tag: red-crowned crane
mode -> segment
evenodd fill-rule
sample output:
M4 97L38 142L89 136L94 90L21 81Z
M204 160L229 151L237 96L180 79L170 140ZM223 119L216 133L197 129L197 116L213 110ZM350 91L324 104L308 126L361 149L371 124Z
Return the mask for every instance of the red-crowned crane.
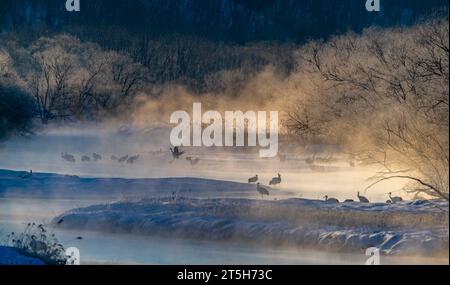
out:
M272 178L272 179L269 183L269 185L273 185L275 186L281 183L282 179L281 180L281 176L278 172L278 177L276 177Z
M368 199L365 197L360 195L360 192L358 192L357 195L358 198L361 203L370 203Z
M264 195L265 195L269 196L270 194L269 190L263 186L262 187L260 183L257 183L257 189L258 193L260 193L262 197L263 200Z
M185 153L184 151L180 151L179 147L174 147L174 149L170 148L172 154L173 160L178 159Z
M255 175L255 176L248 179L248 183L254 183L258 181L259 179L258 175Z
M389 194L389 197L392 203L396 203L401 202L404 200L400 197L392 197L392 192L387 193Z
M338 204L339 202L339 200L335 198L329 198L327 195L324 197L325 201L325 202L329 203Z

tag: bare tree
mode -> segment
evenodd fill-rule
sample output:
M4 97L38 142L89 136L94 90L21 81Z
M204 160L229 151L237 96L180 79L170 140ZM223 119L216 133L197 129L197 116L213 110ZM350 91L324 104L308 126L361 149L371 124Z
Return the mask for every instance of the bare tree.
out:
M105 67L105 71L103 75L103 80L108 83L108 87L103 89L95 98L97 105L102 109L113 111L128 106L138 91L144 87L145 80L147 76L147 70L140 64L135 62L125 55L112 52L106 55Z
M31 75L30 84L30 88L35 99L39 116L44 125L54 118L64 118L69 116L70 97L69 96L70 89L69 82L72 70L72 64L70 58L63 53L56 53L49 55L39 53L35 55L35 62L36 68L34 74Z
M106 58L100 53L94 51L94 54L89 54L85 64L87 66L77 71L77 79L78 79L73 96L72 112L77 119L80 119L88 113L96 112L96 101L100 95L98 93L99 86L103 84L109 84L103 81L107 64Z
M448 110L449 48L448 19L431 21L411 28L384 30L371 29L366 31L362 36L350 34L334 38L327 42L311 42L298 52L299 72L305 75L311 83L311 92L315 95L303 99L292 111L287 126L306 135L321 136L345 146L364 163L381 165L384 169L374 176L375 182L369 188L378 183L392 179L405 179L409 181L406 190L417 195L423 194L449 200L449 146L448 137L449 127Z

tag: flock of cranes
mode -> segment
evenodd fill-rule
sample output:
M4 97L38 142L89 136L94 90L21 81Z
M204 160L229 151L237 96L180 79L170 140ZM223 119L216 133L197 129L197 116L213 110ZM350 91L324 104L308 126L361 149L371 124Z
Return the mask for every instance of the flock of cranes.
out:
M256 175L248 179L248 183L252 184L256 184L256 190L261 195L262 199L266 196L270 196L271 187L264 186L260 183L258 173ZM133 164L141 157L138 155L131 156L127 155L120 157L114 156L111 156L111 160L116 161L121 164L125 163ZM170 148L172 159L171 163L180 159L186 152L182 150L178 147ZM102 160L102 155L93 152L92 158L86 155L81 156L81 162L99 161ZM281 173L279 173L269 181L269 186L276 186L282 183ZM390 199L385 202L388 204L395 204L403 201L402 197L393 197L391 191L388 195ZM62 159L72 163L76 162L76 157L68 153L62 153L61 155ZM192 167L200 163L200 158L195 158L188 155L185 159L189 162ZM327 194L324 198L325 202L336 204L341 203L338 199L330 197ZM358 191L357 196L359 203L370 203L369 199L363 196ZM316 159L314 154L313 157L305 160L306 164L314 164ZM281 154L279 157L280 161L286 161L286 156ZM356 202L352 199L347 199L343 202L345 203ZM164 153L162 149L154 154L160 154Z
M281 184L282 180L281 178L281 174L278 173L278 176L271 179L271 182L270 180L269 185L274 186ZM255 176L248 179L248 183L255 183L259 181L259 177L260 176L256 175Z
M388 192L389 198L390 199L386 201L386 204L393 204L398 203L403 201L403 198L399 197L392 197L392 192ZM357 197L360 203L370 203L369 199L364 196L361 195L359 191L357 194ZM331 198L326 195L324 198L325 202L330 203L337 204L341 202L339 200L335 198ZM355 202L355 201L351 199L348 199L343 202L346 203Z
M329 197L327 194L324 198L325 202L333 204L339 204L340 202L338 199ZM357 194L357 197L360 203L370 203L369 199L359 194L361 193L359 191ZM352 199L347 199L343 202L346 203L356 202Z
M128 155L128 154L124 156L120 156L112 155L110 158L111 161L114 161L120 164L133 164L142 157L139 155ZM85 163L93 161L96 162L100 161L103 159L102 155L93 152L92 156L84 155L81 156L80 161ZM181 151L179 147L170 148L171 156L172 154L172 159L171 163L181 158L185 153L185 151ZM65 152L61 154L61 158L66 161L74 164L77 160L74 155L69 153ZM191 164L189 165L194 166L200 163L200 158L195 158L190 156L185 159ZM164 154L165 152L161 149L155 152L151 152L152 155Z
M247 182L251 184L256 183L256 191L260 194L262 199L266 196L270 196L270 192L271 188L264 186L259 182L259 177L257 173L255 176L249 178ZM389 200L386 201L386 204L393 204L398 203L403 201L403 198L399 197L393 197L392 192L388 192ZM281 174L278 173L278 176L271 179L269 183L270 186L275 186L281 184L282 180L281 178ZM330 197L327 194L324 198L325 202L333 204L339 204L340 202L338 199ZM361 195L360 192L357 192L357 198L360 203L371 203L367 197ZM352 199L346 199L343 203L349 203L356 201Z
M268 196L270 195L270 191L271 189L265 186L258 182L259 181L259 177L260 176L256 175L255 176L248 179L248 183L253 184L251 183L256 183L256 189L257 191L261 196L263 200L264 196ZM281 174L278 173L278 176L271 179L271 180L269 183L269 185L274 186L281 184L282 180L281 178Z
M111 160L116 161L120 164L126 163L130 164L134 164L139 158L141 156L137 155L132 156L126 155L121 157L117 157L113 155L112 157L111 155Z
M125 163L129 164L133 164L141 157L138 155L132 155L134 156L127 155L120 157L118 157L114 155L112 155L110 159L117 162L121 164ZM81 156L81 162L90 162L92 161L97 162L102 160L103 158L100 154L96 153L93 153L92 156L84 155ZM77 161L76 160L75 156L66 152L61 154L61 158L66 161L71 163L75 163Z

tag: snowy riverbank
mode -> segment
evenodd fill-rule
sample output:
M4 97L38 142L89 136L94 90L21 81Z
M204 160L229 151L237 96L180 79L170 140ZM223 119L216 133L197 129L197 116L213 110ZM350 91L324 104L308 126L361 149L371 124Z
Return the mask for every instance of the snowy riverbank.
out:
M448 215L438 208L448 208L447 202L433 201L403 202L395 205L350 203L335 205L320 201L300 199L291 199L279 201L263 201L243 199L209 199L171 198L169 199L151 199L92 206L69 211L54 219L53 223L60 228L69 229L84 229L121 233L130 233L154 236L172 236L216 241L239 240L262 244L266 243L342 251L360 252L369 247L378 247L386 254L409 254L432 255L448 251Z
M38 259L25 256L19 252L15 249L10 247L6 247L0 246L0 265L44 265L46 264L42 261Z
M0 197L11 198L59 198L110 199L116 199L124 197L142 197L164 195L170 195L174 192L181 194L193 196L214 197L231 196L242 197L257 196L255 185L209 179L191 178L166 178L144 179L102 178L88 178L69 175L65 175L49 173L33 173L32 177L27 177L28 173L0 169Z
M367 247L380 247L384 254L434 256L448 253L449 236L448 215L448 203L441 201L407 201L395 204L375 203L365 204L357 202L334 204L312 199L298 199L287 191L271 190L271 196L262 201L255 185L210 179L188 178L125 179L117 178L89 178L46 173L34 173L30 179L24 172L0 170L0 197L6 199L0 217L6 221L15 220L25 222L39 218L42 223L48 223L51 219L58 230L74 230L81 235L87 231L141 235L145 237L168 237L180 239L206 241L237 241L243 244L262 245L270 244L305 249L311 248L326 252L334 251L339 252L362 253ZM25 221L19 218L27 215ZM22 202L11 203L17 200Z

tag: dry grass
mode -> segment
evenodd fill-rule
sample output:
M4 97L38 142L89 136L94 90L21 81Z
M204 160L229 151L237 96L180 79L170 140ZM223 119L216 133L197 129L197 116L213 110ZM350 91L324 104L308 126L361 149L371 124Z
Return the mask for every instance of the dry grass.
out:
M17 249L21 253L26 256L39 259L46 263L48 265L65 265L67 259L64 248L57 240L54 234L48 232L43 225L38 225L34 223L29 223L22 234L17 234L13 232L7 236L9 245Z
M313 206L295 203L284 203L281 201L267 201L224 199L193 199L176 195L168 197L154 197L140 201L147 205L154 204L159 207L163 204L169 206L177 206L179 211L190 211L195 209L197 214L206 216L225 217L235 217L241 219L250 219L291 222L298 225L322 225L352 228L370 227L375 228L390 229L413 228L417 230L439 227L449 228L449 217L447 213L436 211L413 212L396 210L384 211L368 211L353 209L337 209ZM129 205L131 211L135 206L136 200L129 199L121 202L122 210L125 203Z

